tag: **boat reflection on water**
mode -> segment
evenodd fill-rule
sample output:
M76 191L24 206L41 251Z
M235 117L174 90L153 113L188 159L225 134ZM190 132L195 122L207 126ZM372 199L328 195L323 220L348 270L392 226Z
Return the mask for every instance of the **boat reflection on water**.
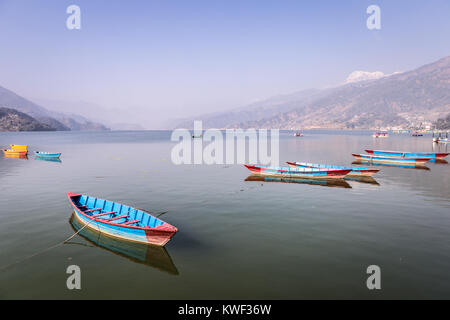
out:
M38 157L33 158L36 160L45 161L54 162L61 163L62 161L58 158L52 158Z
M120 256L125 257L134 262L141 263L168 273L174 275L180 274L167 251L164 247L151 245L146 244L120 240L89 228L84 228L77 234L95 246L100 247ZM72 214L69 222L76 233L85 225Z
M17 159L23 159L27 160L28 158L28 156L26 155L8 155L4 154L4 158Z
M371 184L375 185L379 185L381 184L372 177L368 177L363 176L359 177L345 177L344 179L347 181L351 181L355 182Z
M324 186L329 187L352 188L347 182L342 179L325 180L311 179L288 178L268 176L254 175L250 175L244 180L247 181L272 182L290 183L305 184Z
M430 162L438 164L448 164L448 161L444 159L440 159L438 158L436 159L432 159L428 162Z
M356 165L360 164L366 166L382 166L397 167L413 169L424 170L430 170L430 168L424 165L408 165L404 164L400 165L398 164L378 163L372 163L368 161L354 161L351 163Z

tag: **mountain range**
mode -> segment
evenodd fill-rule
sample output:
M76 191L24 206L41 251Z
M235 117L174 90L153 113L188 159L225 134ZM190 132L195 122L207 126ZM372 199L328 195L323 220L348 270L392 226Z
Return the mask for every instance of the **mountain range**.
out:
M381 72L364 72L360 71L351 74L344 84L326 89L311 89L285 95L278 96L230 111L204 115L195 118L195 120L203 120L203 128L258 128L301 129L324 128L349 129L367 129L401 127L418 127L425 123L431 123L447 115L450 111L450 56L410 71L388 75ZM192 128L194 118L181 121L176 127Z
M93 122L80 115L51 111L5 88L0 87L0 106L3 110L3 118L4 122L8 114L8 126L0 127L0 131L18 131L29 130L34 131L38 128L45 131L50 130L64 131L75 130L109 130L102 124ZM23 113L34 120L28 123L26 119L31 120L23 116ZM19 113L11 112L11 109L18 111ZM18 121L16 124L13 123L14 119ZM21 126L26 123L28 125Z

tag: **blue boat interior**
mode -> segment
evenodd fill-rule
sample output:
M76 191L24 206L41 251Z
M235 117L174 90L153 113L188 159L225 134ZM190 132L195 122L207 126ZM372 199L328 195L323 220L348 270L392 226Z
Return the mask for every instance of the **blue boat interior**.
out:
M146 227L154 228L165 223L161 220L141 210L137 209L118 203L93 197L82 195L75 197L71 197L74 203L80 211L91 217L101 221L114 223L129 227L129 226Z

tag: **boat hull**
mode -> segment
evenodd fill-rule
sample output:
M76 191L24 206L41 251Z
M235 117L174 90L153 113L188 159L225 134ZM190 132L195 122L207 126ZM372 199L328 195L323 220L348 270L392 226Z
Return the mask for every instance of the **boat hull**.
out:
M59 158L61 155L61 153L43 153L36 151L35 154L37 157L44 158Z
M378 169L360 168L356 167L352 167L338 166L330 165L312 164L308 163L292 162L287 162L290 167L293 168L306 168L339 169L351 169L351 171L347 174L346 178L349 177L370 177L372 176L380 170Z
M432 158L410 158L381 156L373 155L367 154L369 155L359 154L352 154L355 158L356 160L364 162L373 163L395 164L398 165L411 165L418 166L423 165L431 159Z
M118 223L104 222L99 218L93 218L84 212L77 206L73 200L74 197L81 196L77 194L69 193L67 194L74 210L74 216L84 225L88 225L85 227L103 233L109 236L128 241L164 246L178 230L172 226L159 219L163 224L154 228L129 226L121 225ZM133 208L127 207L131 210L138 210ZM101 199L99 200L106 201Z
M365 151L369 154L375 155L388 156L402 157L421 158L440 158L440 159L444 158L450 154L448 153L412 153L408 152L394 151L376 150L366 149Z
M27 155L27 151L23 151L9 150L4 149L2 150L5 156L10 157L26 157Z
M11 150L18 151L26 151L27 153L28 149L28 145L9 145L11 146Z
M320 179L342 179L352 170L348 169L330 170L325 170L313 168L309 169L298 168L278 167L270 167L249 165L245 165L252 173L257 175L272 176L277 176L291 178L297 178Z

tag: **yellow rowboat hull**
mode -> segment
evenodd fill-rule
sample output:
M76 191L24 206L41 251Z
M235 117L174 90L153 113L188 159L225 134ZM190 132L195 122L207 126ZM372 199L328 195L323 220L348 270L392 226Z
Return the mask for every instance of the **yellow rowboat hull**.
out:
M11 150L14 151L28 151L28 145L9 145L11 146Z

